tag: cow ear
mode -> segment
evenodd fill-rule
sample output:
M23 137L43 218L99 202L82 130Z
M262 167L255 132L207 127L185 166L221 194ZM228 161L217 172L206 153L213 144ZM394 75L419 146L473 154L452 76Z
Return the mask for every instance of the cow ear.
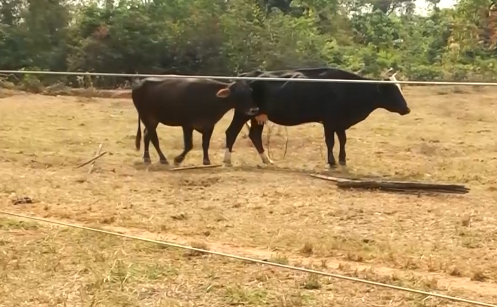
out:
M219 90L216 95L217 97L222 98L226 98L231 95L231 90L228 88L224 88L220 90Z

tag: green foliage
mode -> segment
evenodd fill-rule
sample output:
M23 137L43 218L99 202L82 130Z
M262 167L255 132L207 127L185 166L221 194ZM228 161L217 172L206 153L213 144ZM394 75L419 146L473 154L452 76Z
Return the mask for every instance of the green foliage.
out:
M315 66L336 66L377 78L386 68L393 67L401 70L403 79L420 80L465 80L469 79L488 80L496 78L497 67L490 26L488 0L462 0L452 9L438 9L438 0L430 0L430 11L423 15L417 14L413 0L146 0L91 0L81 1L57 0L0 0L0 69L32 69L129 73L230 74L255 69L279 69ZM19 79L23 86L35 90L48 83L59 82L78 85L78 78L45 76L38 80L28 77ZM116 87L128 81L123 78L94 78L93 85L104 87Z

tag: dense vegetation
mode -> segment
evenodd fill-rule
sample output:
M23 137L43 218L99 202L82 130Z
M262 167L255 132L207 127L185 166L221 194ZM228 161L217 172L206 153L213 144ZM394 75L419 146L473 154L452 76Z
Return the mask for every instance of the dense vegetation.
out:
M424 14L416 13L414 0L92 0L83 1L59 0L0 0L0 69L13 69L139 73L230 74L255 68L278 69L306 66L337 66L374 77L387 67L401 69L403 78L414 80L496 80L497 72L496 30L497 14L489 0L460 0L452 9L441 9L437 7L439 0L430 0L429 11ZM94 81L101 86L115 86L125 81L121 78L102 78ZM40 77L44 83L53 82L56 77Z

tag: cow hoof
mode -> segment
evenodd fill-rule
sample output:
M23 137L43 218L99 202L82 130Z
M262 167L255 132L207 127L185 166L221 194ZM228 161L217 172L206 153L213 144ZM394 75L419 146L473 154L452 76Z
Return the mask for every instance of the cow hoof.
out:
M149 165L151 164L151 159L148 159L144 158L143 160L144 164Z
M184 158L184 157L179 156L174 158L174 162L175 166L178 166L183 162Z
M329 168L332 169L337 169L337 164L329 164Z
M211 165L211 162L208 160L204 160L203 163L203 165Z
M224 157L223 162L226 165L231 166L231 153L229 149L227 148L226 148Z
M346 166L346 161L339 161L339 164L342 166Z
M230 167L232 166L232 162L231 159L224 159L223 162L225 166L229 166Z
M160 162L159 160L160 164L167 165L169 165L169 162L166 160L160 160Z
M274 163L265 152L263 153L261 153L260 156L263 163L264 164L268 164L273 165Z

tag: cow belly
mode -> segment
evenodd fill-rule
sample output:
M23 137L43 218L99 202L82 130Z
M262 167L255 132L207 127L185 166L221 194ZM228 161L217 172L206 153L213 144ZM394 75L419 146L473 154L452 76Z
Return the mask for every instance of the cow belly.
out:
M316 122L320 122L322 120L320 116L311 116L303 114L287 114L283 113L281 114L271 114L269 115L269 119L270 121L279 125L286 126L294 126L306 123Z
M209 128L215 125L210 121L196 121L189 124L189 126L190 126L194 129L199 132L203 131L205 128Z
M267 102L267 111L269 120L279 125L288 126L294 126L306 123L317 122L322 121L323 109L322 103L313 97L309 98L302 93L291 93L295 95L288 97L281 97L278 99L271 100Z
M159 121L163 124L169 126L183 126L185 122L185 121L182 115L171 113L166 113L168 114L163 114L159 117Z

